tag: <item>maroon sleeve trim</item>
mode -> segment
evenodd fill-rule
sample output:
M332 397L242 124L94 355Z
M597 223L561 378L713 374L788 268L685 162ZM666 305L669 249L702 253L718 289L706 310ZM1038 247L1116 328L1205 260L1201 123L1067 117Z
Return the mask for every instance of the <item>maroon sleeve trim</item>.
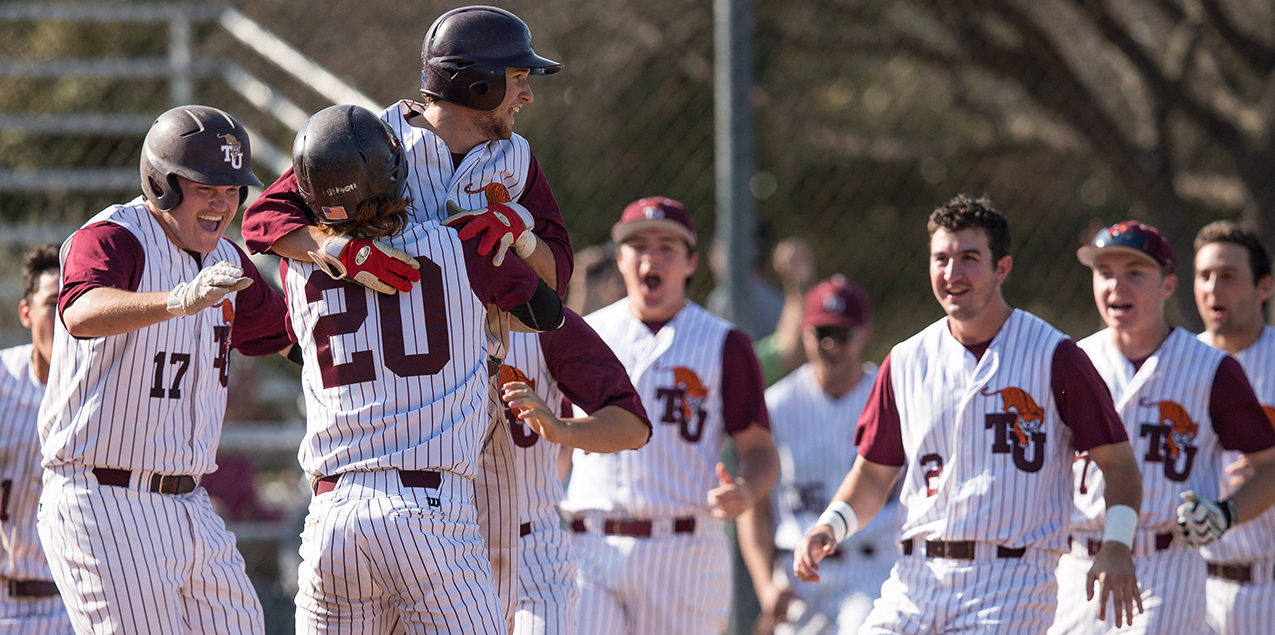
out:
M1211 394L1209 412L1212 424L1223 448L1248 454L1265 450L1275 445L1275 428L1267 418L1241 365L1233 358L1228 355L1220 363L1214 378Z
M1072 340L1064 339L1055 349L1051 365L1051 385L1060 418L1072 431L1074 446L1077 451L1083 452L1098 446L1128 441L1127 432L1115 408L1109 389L1089 358Z
M569 402L578 405L586 412L591 414L609 405L620 407L634 414L650 427L649 417L624 367L608 346L580 316L569 309L565 309L565 319L561 328L538 334L547 367Z
M907 460L901 432L901 421L894 395L891 378L891 358L888 354L880 366L866 404L861 414L856 431L854 442L858 447L859 455L876 464L902 467Z
M742 432L754 424L770 430L769 414L764 401L765 386L760 366L755 354L751 340L740 330L732 329L725 338L722 356L722 394L725 431L731 435Z
M559 206L553 193L534 153L530 153L530 159L525 187L517 202L527 208L536 221L533 231L548 247L554 255L557 278L556 290L561 297L565 297L574 266L569 234L564 224Z
M239 254L245 275L253 280L253 284L236 295L236 313L231 335L231 348L249 356L260 356L279 352L292 343L287 326L287 312L283 297L266 282L251 260L238 246L226 239Z
M73 234L62 266L62 287L59 294L58 313L60 318L66 309L88 291L100 287L105 287L137 292L145 267L145 253L140 242L132 232L117 223L103 221L87 225Z

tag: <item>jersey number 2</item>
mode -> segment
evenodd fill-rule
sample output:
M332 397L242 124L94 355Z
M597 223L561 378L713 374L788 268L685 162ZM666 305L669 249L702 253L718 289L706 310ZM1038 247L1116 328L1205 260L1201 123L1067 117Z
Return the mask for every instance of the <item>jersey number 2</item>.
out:
M418 258L421 276L421 306L428 353L406 355L403 322L400 306L400 295L375 294L382 325L380 335L385 367L401 378L437 374L450 361L449 338L442 270L436 263L424 258ZM335 364L330 341L333 336L355 333L367 319L368 307L366 288L348 280L334 280L321 271L315 270L307 280L305 287L307 303L320 302L324 291L341 289L344 299L345 310L318 317L312 329L324 388L330 388L377 380L371 350L351 352L349 363Z

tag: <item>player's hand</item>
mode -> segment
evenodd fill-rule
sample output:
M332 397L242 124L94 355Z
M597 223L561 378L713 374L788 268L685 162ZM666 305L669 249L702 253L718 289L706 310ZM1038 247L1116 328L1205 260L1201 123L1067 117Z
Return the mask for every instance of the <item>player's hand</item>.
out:
M837 545L832 528L827 525L819 524L803 537L794 552L794 573L798 579L807 582L819 582L820 578L818 574L819 568L818 563L827 556L835 552Z
M804 291L809 285L814 275L814 259L813 254L806 242L798 238L789 238L781 241L777 244L772 253L772 265L785 287Z
M716 518L724 520L734 520L751 506L752 502L751 492L743 481L736 481L728 473L723 463L718 462L716 466L716 473L720 484L707 493L707 500L711 508L711 514Z
M772 582L759 587L754 585L755 590L761 609L753 631L753 635L769 635L773 632L775 625L787 621L789 606L797 597L790 587L786 586L782 588Z
M1241 454L1236 461L1226 466L1225 470L1229 478L1229 482L1232 488L1238 488L1254 473L1246 455Z
M552 410L528 384L523 382L507 382L502 387L501 399L507 404L519 420L527 423L533 431L548 442L561 443L565 441L567 426L554 414Z
M1111 596L1116 627L1122 626L1122 614L1125 626L1132 624L1134 605L1142 614L1143 608L1136 576L1136 570L1129 547L1120 542L1106 541L1102 545L1086 580L1087 600L1093 600L1095 592L1094 585L1096 581L1099 585L1098 596L1099 600L1097 616L1099 620L1106 620L1107 596Z
M311 259L333 279L348 277L368 288L378 292L391 295L398 291L409 292L413 283L420 280L419 263L403 251L386 245L378 240L343 236L334 236L326 239L318 252L307 252Z
M1180 493L1184 503L1177 508L1180 533L1186 542L1193 546L1203 546L1218 540L1230 527L1234 522L1232 506L1200 497L1193 490Z
M538 240L533 232L534 219L526 208L516 203L491 203L485 208L466 211L449 199L446 204L449 217L443 221L444 225L458 229L460 240L467 240L482 235L478 248L479 255L487 255L495 249L496 253L492 261L495 266L501 266L511 245L519 258L527 258L535 249Z
M243 268L225 261L222 261L201 270L192 281L180 283L170 291L167 300L167 311L174 316L189 316L212 306L221 300L228 293L245 289L253 283L252 279L244 276Z

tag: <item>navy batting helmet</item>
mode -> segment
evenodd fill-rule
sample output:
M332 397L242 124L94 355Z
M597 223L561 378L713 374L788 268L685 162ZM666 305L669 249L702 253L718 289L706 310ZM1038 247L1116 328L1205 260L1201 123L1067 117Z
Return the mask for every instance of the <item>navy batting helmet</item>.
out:
M422 47L422 93L472 109L485 111L498 108L505 96L505 72L507 68L529 68L532 74L545 75L554 73L564 68L561 63L542 57L535 53L529 28L522 20L507 10L489 6L466 6L446 12L433 23L425 36Z
M145 137L140 164L142 188L145 198L161 211L169 211L181 203L183 196L177 175L201 184L219 186L240 185L240 206L247 197L246 185L259 186L263 185L252 172L249 138L244 128L230 115L218 109L199 105L187 105L171 109L157 118Z
M359 203L375 198L393 201L402 198L406 183L408 168L402 145L387 124L371 111L355 105L335 105L313 115L300 130L293 144L292 158L301 196L316 213L320 222L327 224L339 224L354 220Z

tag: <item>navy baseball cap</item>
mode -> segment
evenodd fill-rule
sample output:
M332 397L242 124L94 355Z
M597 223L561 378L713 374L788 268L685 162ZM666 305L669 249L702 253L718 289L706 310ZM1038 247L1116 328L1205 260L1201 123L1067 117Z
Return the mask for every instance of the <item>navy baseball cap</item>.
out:
M852 329L867 323L869 315L869 303L865 292L851 283L842 275L837 275L814 286L806 295L802 323L802 327L840 327Z
M648 229L659 229L673 233L687 242L691 249L695 249L697 244L697 235L693 224L683 204L670 198L657 196L643 198L629 204L623 211L621 219L611 229L612 240L618 244L622 243L636 232Z
M1085 265L1092 267L1095 260L1100 253L1114 251L1130 253L1146 259L1157 266L1167 274L1174 274L1176 266L1176 257L1168 240L1156 228L1137 221L1124 221L1105 228L1097 233L1090 243L1079 248L1077 254L1079 261Z

